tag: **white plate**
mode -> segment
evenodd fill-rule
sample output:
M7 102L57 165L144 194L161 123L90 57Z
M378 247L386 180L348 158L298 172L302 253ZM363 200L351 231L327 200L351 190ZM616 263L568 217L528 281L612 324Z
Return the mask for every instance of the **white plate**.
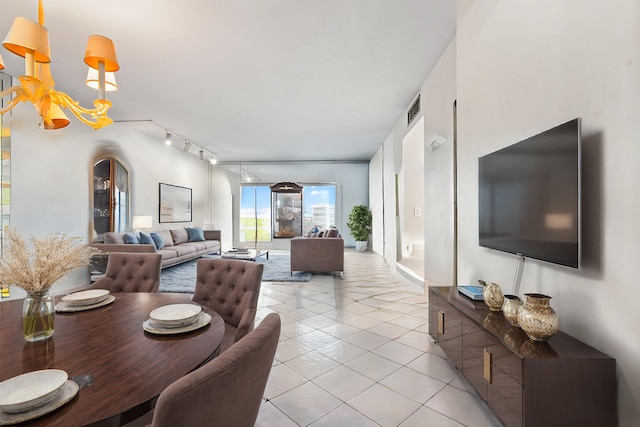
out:
M54 394L54 398L49 402L41 406L35 408L31 410L17 413L8 413L0 412L0 426L11 425L21 423L47 414L54 411L68 402L75 397L79 390L79 385L71 380L67 380L63 385L60 391Z
M89 305L76 306L70 305L62 301L55 305L55 312L75 312L88 310L100 307L107 305L111 303L116 299L115 295L108 295L107 298L95 304Z
M71 306L79 306L92 305L100 302L109 297L110 291L105 289L90 289L88 290L80 291L65 296L61 298L61 301Z
M200 328L209 324L211 320L211 316L205 312L201 312L196 318L195 322L185 326L180 327L176 327L166 328L153 322L153 321L149 319L143 323L143 329L148 332L154 334L163 335L178 334L192 331Z
M7 413L23 412L43 405L52 400L67 380L68 376L65 371L53 369L34 371L11 378L0 383L0 410Z
M150 313L149 317L151 321L165 328L185 326L194 322L202 309L201 305L191 304L172 304L157 308Z

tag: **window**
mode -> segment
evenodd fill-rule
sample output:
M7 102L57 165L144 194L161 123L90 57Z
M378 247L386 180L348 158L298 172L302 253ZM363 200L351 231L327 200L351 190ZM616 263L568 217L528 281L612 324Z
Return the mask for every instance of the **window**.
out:
M304 212L303 235L308 234L315 226L322 230L327 229L331 226L336 224L336 185L305 185L303 189L303 208Z
M267 185L254 186L248 185L241 187L241 191L239 237L240 242L267 242L271 241L271 216L270 193L270 187Z
M261 242L270 242L272 237L271 220L271 191L269 185L243 185L241 189L239 237L239 241L244 243ZM320 185L303 184L303 234L307 235L314 227L324 230L336 224L336 185Z

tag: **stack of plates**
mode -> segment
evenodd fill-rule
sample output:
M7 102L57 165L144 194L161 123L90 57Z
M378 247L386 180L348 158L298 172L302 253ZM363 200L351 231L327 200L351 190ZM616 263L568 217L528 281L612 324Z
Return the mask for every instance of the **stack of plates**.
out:
M206 313L202 312L202 307L195 304L172 304L157 308L150 313L148 320L143 323L143 328L149 332L159 334L173 334L191 331L199 328L209 323L212 317Z
M109 291L105 289L91 289L77 292L62 297L60 302L56 306L56 311L81 311L99 307L110 303L115 300L115 296L111 295Z
M72 381L68 380L68 375L64 370L49 369L30 372L14 377L0 383L0 426L20 422L46 414L61 406L73 398L79 389L78 385Z

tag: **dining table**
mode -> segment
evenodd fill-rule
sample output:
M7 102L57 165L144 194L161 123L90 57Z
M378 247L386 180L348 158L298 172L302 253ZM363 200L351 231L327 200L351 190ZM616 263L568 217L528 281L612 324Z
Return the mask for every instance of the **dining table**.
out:
M0 382L34 370L57 369L65 371L70 378L79 376L91 379L91 384L80 389L73 399L52 412L20 424L26 426L52 426L117 425L123 417L129 417L141 408L149 407L167 386L217 356L224 333L224 321L217 313L203 306L203 311L211 316L210 323L193 331L178 333L150 333L142 327L153 309L172 304L194 304L191 294L137 292L139 293L115 293L113 302L100 307L82 311L56 312L53 335L44 341L26 342L22 333L22 300L0 302Z

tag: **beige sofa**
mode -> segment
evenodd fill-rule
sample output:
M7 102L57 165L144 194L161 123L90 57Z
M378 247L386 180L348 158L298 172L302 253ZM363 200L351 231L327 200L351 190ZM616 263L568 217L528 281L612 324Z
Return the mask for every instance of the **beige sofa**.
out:
M221 253L221 230L203 230L205 241L189 241L189 235L186 228L168 230L155 231L165 245L158 249L155 244L133 244L125 243L125 233L119 233L109 232L105 233L105 242L91 244L105 253L116 252L157 252L162 254L162 268L172 266L187 261L201 257L202 255L209 254Z
M339 272L343 275L344 267L344 240L340 237L296 237L290 240L291 245L290 248L291 271L324 272Z

